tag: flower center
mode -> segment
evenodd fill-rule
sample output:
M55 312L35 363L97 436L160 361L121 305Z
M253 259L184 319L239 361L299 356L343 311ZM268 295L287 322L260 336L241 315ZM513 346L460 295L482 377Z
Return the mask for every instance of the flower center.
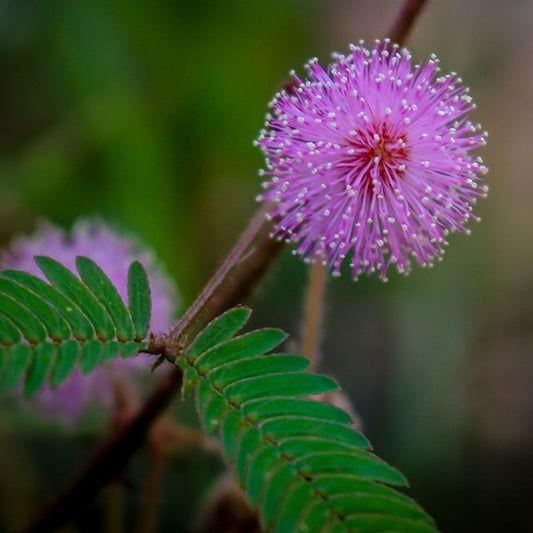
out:
M393 159L398 151L393 146L391 150L390 142L387 142L385 139L381 138L378 145L370 148L369 153L369 158L373 160L379 158L382 164L390 163Z
M391 133L387 124L383 123L374 128L374 132L356 136L349 141L352 148L349 163L352 168L351 176L353 180L352 185L357 181L362 185L372 190L377 185L376 180L383 186L390 185L392 181L402 176L409 157L405 136Z

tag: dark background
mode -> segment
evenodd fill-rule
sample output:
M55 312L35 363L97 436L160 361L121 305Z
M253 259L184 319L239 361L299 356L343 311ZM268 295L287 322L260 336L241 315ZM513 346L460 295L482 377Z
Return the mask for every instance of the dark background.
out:
M68 226L80 215L101 214L133 230L156 249L178 282L183 303L191 302L254 211L262 157L252 143L262 125L267 102L292 68L299 70L311 55L327 62L331 50L347 51L349 42L383 36L402 2L389 0L312 0L82 1L0 0L0 243L7 243L14 234L30 231L40 216ZM469 235L453 235L444 261L431 270L415 269L408 278L393 277L388 284L365 278L354 284L347 276L329 281L322 365L348 392L378 453L407 474L414 494L447 533L532 531L533 421L532 202L531 95L533 91L533 3L526 0L451 0L431 3L409 41L416 60L436 52L444 71L459 71L479 107L473 117L491 134L483 156L489 166L490 196L476 208L484 220ZM15 532L78 472L105 431L105 418L76 430L37 421L5 400L0 406L0 531ZM209 454L182 453L169 460L165 474L160 531L186 531L197 501L220 466ZM254 326L280 326L297 337L307 268L287 250L256 292ZM126 521L133 521L143 482L145 458L138 456L124 482ZM86 531L99 530L100 500L84 518ZM80 525L67 527L66 531L84 530Z

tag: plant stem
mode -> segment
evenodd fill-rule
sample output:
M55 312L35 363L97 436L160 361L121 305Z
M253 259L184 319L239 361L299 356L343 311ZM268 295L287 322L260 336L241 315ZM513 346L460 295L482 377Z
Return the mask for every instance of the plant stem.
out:
M313 363L317 363L319 353L321 332L322 328L323 306L327 276L327 267L320 262L312 264L310 271L310 275L305 298L303 318L301 332L301 354Z
M189 338L206 324L205 316L213 317L229 307L228 301L235 302L235 293L243 291L232 283L228 290L229 294L215 295L237 270L241 271L241 276L248 281L249 289L258 278L249 275L248 269L239 268L239 263L246 259L244 255L259 236L267 231L270 225L266 218L267 213L273 208L270 204L265 204L254 216L236 244L217 271L179 321L172 329L168 337L170 345L179 347L180 342ZM256 254L261 258L259 265L254 262L252 269L254 273L262 274L275 251L270 242L263 239L261 244L268 249L268 253L259 253L261 250L259 246L250 251L250 256Z
M400 45L404 45L413 27L416 20L420 15L428 0L406 0L396 18L386 34L392 41L397 43Z

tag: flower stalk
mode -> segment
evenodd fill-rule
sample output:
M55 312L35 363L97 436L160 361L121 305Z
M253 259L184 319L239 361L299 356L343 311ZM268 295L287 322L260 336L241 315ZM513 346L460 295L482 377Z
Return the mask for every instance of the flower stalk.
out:
M326 266L321 263L316 263L311 266L304 304L304 311L301 330L301 354L307 358L315 366L318 362L322 329L324 297L326 292L327 270Z
M410 33L414 26L414 22L418 19L428 2L427 0L406 0L386 35L394 42L400 45L404 45L405 44Z

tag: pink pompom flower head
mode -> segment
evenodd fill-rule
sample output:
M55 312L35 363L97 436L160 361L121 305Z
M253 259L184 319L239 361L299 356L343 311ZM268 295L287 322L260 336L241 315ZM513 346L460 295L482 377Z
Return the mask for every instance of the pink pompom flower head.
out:
M135 259L139 260L146 269L151 288L152 304L151 331L156 332L170 328L176 308L177 296L175 286L157 260L154 254L130 235L125 234L97 219L79 220L69 233L48 222L41 222L33 235L17 237L0 256L0 268L23 270L45 280L44 276L33 259L35 255L48 255L76 273L75 260L77 255L88 256L101 267L115 286L123 300L127 302L127 274L130 263ZM135 385L139 373L148 374L152 359L139 356L126 359L118 358L95 369L85 376L76 368L64 383L53 389L46 384L29 403L40 412L74 423L87 406L98 404L102 406L111 404L114 396L114 386L118 378L129 385Z
M350 55L335 54L327 72L313 58L306 66L308 78L303 80L293 73L292 89L282 89L271 102L272 113L267 116L266 127L256 141L266 155L266 168L260 174L268 177L258 201L273 201L275 206L269 214L275 221L274 236L299 243L295 252L310 261L323 261L337 276L343 263L348 257L354 276L376 272L385 280L389 267L394 264L399 272L408 273L412 257L420 266L432 266L435 259L440 261L449 232L465 230L469 219L479 220L471 211L477 199L486 195L487 187L479 183L487 170L481 158L471 152L486 143L486 133L467 119L466 114L475 108L469 93L455 73L440 76L438 62L434 54L427 62L413 65L410 51L386 41L377 41L371 50L366 49L363 42L352 46Z

